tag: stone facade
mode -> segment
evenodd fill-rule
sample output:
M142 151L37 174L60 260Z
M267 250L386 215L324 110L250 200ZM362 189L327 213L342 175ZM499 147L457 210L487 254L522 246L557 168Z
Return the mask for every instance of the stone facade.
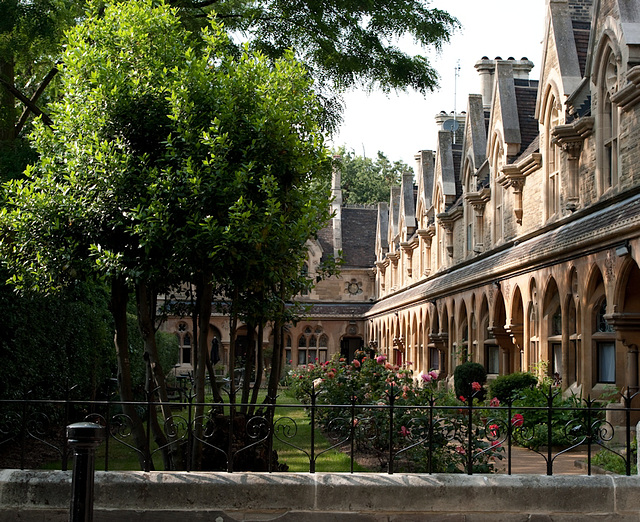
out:
M430 180L423 179L424 161L418 161L418 228L415 233L421 250L412 254L429 272L415 270L416 278L389 288L389 276L383 269L388 258L402 265L405 255L397 240L377 250L377 300L368 314L368 336L396 362L412 361L419 373L436 367L449 376L458 362L469 359L483 364L491 376L542 366L562 379L562 387L597 397L608 385L638 391L638 347L640 339L640 271L638 267L640 240L639 190L640 42L640 11L635 3L618 0L548 0L546 29L539 81L528 79L531 61L482 58L475 66L481 77L481 94L469 97L462 148L453 147L446 131L441 130Z
M637 392L639 379L638 350L640 339L640 91L640 11L636 2L625 0L547 0L546 31L538 80L530 79L533 63L527 59L482 58L475 64L480 77L480 93L470 95L464 115L437 115L440 130L434 149L417 153L415 180L406 175L387 201L376 208L352 208L341 206L339 175L333 180L335 220L309 247L309 273L323 257L341 250L346 263L340 276L321 282L311 294L300 298L312 306L308 319L290 327L287 339L287 359L302 364L338 353L350 358L357 347L372 348L399 364L411 362L417 374L435 368L449 376L462 359L482 363L491 376L543 366L562 379L562 387L594 397L611 385ZM217 337L223 364L229 337L225 317L212 317L210 338ZM180 319L173 318L164 327L179 334ZM454 120L461 124L453 138ZM271 335L268 330L263 341L267 346Z

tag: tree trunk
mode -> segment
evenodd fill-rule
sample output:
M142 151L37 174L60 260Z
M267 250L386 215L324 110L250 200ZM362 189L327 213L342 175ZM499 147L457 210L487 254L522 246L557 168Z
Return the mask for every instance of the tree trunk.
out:
M201 441L203 433L205 390L205 373L208 350L207 334L209 330L209 324L212 308L211 304L213 291L210 274L204 274L196 286L196 290L198 294L197 301L198 326L199 334L197 338L197 353L194 359L194 380L196 404L194 428L194 441L191 467L195 470L200 469L202 457L202 445Z
M160 361L156 343L155 330L156 293L144 284L138 284L136 290L138 325L143 342L145 356L150 374L150 393L157 393L161 403L160 407L164 420L165 431L161 430L157 421L157 411L155 407L151 413L154 420L154 439L158 446L162 448L163 457L165 464L165 470L183 469L177 442L177 430L175 426L167 392L165 377Z
M131 404L134 400L130 367L128 334L126 310L128 298L128 289L123 278L113 278L111 288L111 301L110 306L115 325L115 345L117 354L118 372L118 382L120 398L123 402L123 413L131 420L131 428L134 444L139 451L139 458L141 469L145 469L145 457L148 452L147 441L142 420L138 416L135 406Z
M249 400L251 380L251 376L253 372L255 355L255 329L253 324L249 323L247 325L247 351L244 372L244 377L242 385L242 397L241 401L243 404L247 404ZM246 413L247 411L247 406L242 406L241 412Z
M252 392L251 400L250 402L251 406L249 410L249 415L252 415L258 400L259 391L262 383L262 375L264 371L264 364L263 345L262 341L264 333L264 324L261 322L258 329L257 342L257 357L256 378Z
M267 390L267 397L265 401L266 403L270 399L274 399L277 395L281 372L283 348L283 327L282 322L279 318L274 325L274 341L272 361Z

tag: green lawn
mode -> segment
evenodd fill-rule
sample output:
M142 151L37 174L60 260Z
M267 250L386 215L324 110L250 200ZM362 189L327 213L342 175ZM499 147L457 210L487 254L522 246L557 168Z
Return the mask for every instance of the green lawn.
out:
M290 472L310 472L311 438L310 418L306 415L303 405L284 390L278 398L278 404L285 404L292 407L282 408L277 411L275 421L277 425L292 427L295 421L295 434L290 430L280 429L278 433L281 440L286 440L288 444L274 437L274 450L277 451L279 463L288 465ZM140 465L133 449L111 438L108 443L103 443L96 452L96 470L105 470L105 454L107 450L109 455L108 470L140 470ZM332 445L329 441L317 428L314 433L315 441L315 471L350 472L350 457L337 449L326 450ZM162 455L157 451L153 456L153 460L156 470L163 470ZM61 469L61 461L48 463L46 469ZM178 416L187 416L187 408L174 412ZM354 471L369 471L355 463L354 463ZM262 402L265 395L261 394L258 403ZM128 443L133 444L129 437L124 437ZM152 450L157 447L152 442ZM208 396L206 401L213 400ZM69 468L73 465L70 461Z

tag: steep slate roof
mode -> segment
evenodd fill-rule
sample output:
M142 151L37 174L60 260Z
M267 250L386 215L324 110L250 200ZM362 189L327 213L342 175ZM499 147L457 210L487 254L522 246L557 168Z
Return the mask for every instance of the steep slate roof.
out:
M538 136L539 132L538 122L535 117L535 110L537 95L538 81L534 80L514 79L516 100L521 138L521 152L525 150L534 140Z
M369 267L373 266L376 260L376 239L377 207L362 207L354 208L347 206L342 208L342 229L343 257L347 266L354 267Z
M456 199L459 199L462 195L463 191L462 182L462 156L463 152L462 147L462 142L458 141L456 144L452 144L452 151L454 168L455 178Z
M572 20L574 36L580 69L582 76L585 74L585 67L588 50L589 39L590 35L590 29L591 25L590 22L584 21Z
M477 259L471 263L466 263L446 271L408 290L379 301L372 307L370 313L375 314L423 299L439 298L454 292L460 287L468 287L474 284L486 284L487 280L497 280L509 274L530 268L532 264L539 265L550 259L561 260L564 253L571 256L578 246L602 249L623 241L626 233L635 232L640 228L640 195L636 194L623 202L613 205L602 204L598 210L591 208L575 216L564 225L533 237L509 244L503 249L483 259Z

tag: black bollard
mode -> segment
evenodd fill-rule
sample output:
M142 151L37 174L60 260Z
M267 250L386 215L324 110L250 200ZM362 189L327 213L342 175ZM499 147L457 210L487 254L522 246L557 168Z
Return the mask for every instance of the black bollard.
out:
M105 438L105 428L95 423L89 422L79 422L67 426L67 439L74 452L74 457L72 481L72 492L70 516L70 522L91 522L93 517L95 450Z

